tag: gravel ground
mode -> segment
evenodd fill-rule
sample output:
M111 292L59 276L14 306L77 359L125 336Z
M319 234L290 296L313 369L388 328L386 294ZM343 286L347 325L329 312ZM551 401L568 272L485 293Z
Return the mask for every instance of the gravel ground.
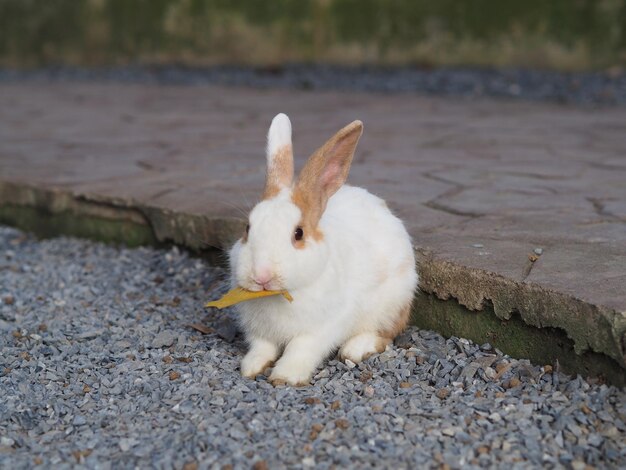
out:
M53 67L22 71L0 68L0 84L18 81L40 82L59 81L102 81L188 85L215 84L270 88L274 87L321 90L351 90L385 92L411 92L472 98L484 96L589 105L626 105L626 71L618 69L602 72L567 73L537 70L517 69L443 68L434 69L411 67L354 67L293 64L270 68L233 67L219 66L200 68L177 66L134 66L92 69L68 67Z
M165 251L148 248L127 249L67 238L38 241L16 230L0 227L0 468L29 468L38 463L46 467L131 468L137 466L163 468L271 468L300 467L469 468L491 466L518 468L624 468L626 464L626 393L613 387L563 375L552 369L513 359L487 345L478 346L463 338L445 339L430 331L407 330L387 351L355 366L331 360L315 375L310 388L273 387L263 378L253 381L240 377L238 367L245 346L234 325L234 313L204 312L202 303L226 290L225 273L175 248Z

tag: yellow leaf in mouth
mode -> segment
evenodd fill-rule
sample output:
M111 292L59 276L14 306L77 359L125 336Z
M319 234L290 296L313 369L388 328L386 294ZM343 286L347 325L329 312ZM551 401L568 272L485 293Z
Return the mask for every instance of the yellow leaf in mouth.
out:
M214 307L220 309L248 300L270 296L281 295L290 302L294 300L286 290L276 291L270 291L266 290L260 291L250 291L240 287L236 287L228 292L221 298L219 300L208 302L204 307Z

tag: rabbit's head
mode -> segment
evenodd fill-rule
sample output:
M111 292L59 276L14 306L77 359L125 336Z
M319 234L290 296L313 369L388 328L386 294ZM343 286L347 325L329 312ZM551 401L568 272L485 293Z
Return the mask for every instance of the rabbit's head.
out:
M231 272L235 283L248 290L294 290L312 283L321 276L328 262L329 250L333 234L327 234L319 224L330 198L346 181L354 152L363 128L361 121L355 121L339 131L311 156L295 181L290 119L284 114L279 114L272 120L267 139L267 171L263 199L251 211L246 231L230 252Z

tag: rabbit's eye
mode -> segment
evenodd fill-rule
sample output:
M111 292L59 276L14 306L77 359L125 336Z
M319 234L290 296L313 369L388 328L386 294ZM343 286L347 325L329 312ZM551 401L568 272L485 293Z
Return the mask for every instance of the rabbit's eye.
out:
M301 227L297 227L295 230L294 235L296 241L301 241L304 235L303 231Z
M247 236L249 234L250 226L248 223L246 226L245 232Z

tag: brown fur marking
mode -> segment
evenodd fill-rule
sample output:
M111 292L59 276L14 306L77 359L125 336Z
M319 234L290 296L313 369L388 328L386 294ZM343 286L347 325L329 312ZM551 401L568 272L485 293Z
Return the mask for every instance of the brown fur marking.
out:
M305 240L308 235L319 242L324 236L318 228L318 223L325 209L328 200L346 181L356 146L361 135L363 127L361 121L355 121L339 131L322 146L311 155L300 174L292 194L292 202L301 209L302 217L301 226L305 234Z
M302 193L294 190L292 197L293 203L300 209L302 216L299 226L303 229L304 235L303 239L299 241L294 240L294 246L299 249L305 248L307 238L311 237L314 240L320 242L323 238L323 234L317 225L320 219L316 217L316 210L308 205L308 200L302 196Z
M288 383L285 379L281 378L274 378L269 380L272 386L276 387L279 386L284 386L288 385ZM305 382L299 382L295 384L291 386L298 387L304 387L310 385L310 384L309 380Z
M397 312L396 317L393 324L390 328L380 331L379 334L381 337L389 339L390 341L394 339L398 334L404 330L408 323L410 318L411 313L412 301L410 301Z
M291 144L287 144L278 149L276 153L270 157L267 168L265 190L264 188L263 199L270 199L276 196L283 188L291 186L294 174L293 157L293 149Z
M391 341L391 338L385 337L379 337L377 341L376 348L376 353L380 353L384 352L387 346Z

